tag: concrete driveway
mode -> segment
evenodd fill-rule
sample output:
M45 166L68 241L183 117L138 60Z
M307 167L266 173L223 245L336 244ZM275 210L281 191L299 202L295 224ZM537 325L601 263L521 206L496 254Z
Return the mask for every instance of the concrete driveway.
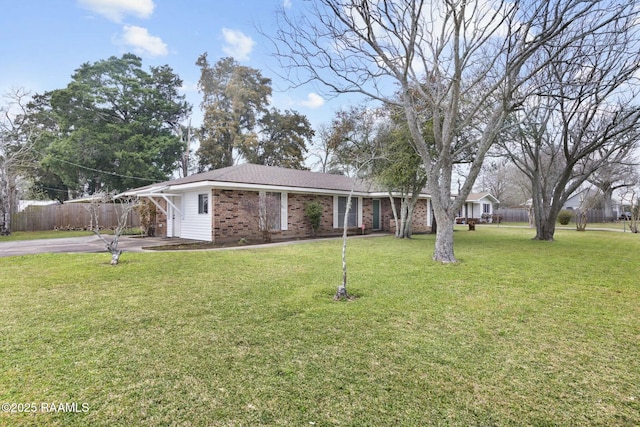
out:
M105 243L97 237L93 236L73 237L31 240L12 241L8 242L0 242L0 257L17 256L44 253L85 253L106 252ZM128 236L121 236L118 247L127 252L143 252L142 247L145 247L178 243L183 240L178 239L155 237L152 238L148 237L143 238ZM105 236L109 241L112 236Z

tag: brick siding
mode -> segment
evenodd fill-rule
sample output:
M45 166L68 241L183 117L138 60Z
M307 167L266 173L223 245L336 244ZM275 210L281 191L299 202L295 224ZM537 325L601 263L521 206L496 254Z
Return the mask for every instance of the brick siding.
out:
M258 227L257 219L249 217L244 204L247 200L258 204L259 196L259 191L212 189L212 237L215 242L223 242L237 241L243 238L254 241L263 239ZM341 234L341 229L333 229L333 196L327 195L319 195L287 193L287 211L288 230L275 230L272 234L272 240L310 237L312 232L310 223L304 212L306 204L316 201L322 205L322 211L321 224L315 236L336 236ZM380 198L380 223L381 231L393 232L395 228L390 200L386 198ZM429 230L426 225L427 205L426 200L419 200L414 211L413 232L423 232ZM373 225L373 198L363 198L363 221L367 230L371 232ZM166 218L158 212L158 223L164 223L155 229L166 234Z

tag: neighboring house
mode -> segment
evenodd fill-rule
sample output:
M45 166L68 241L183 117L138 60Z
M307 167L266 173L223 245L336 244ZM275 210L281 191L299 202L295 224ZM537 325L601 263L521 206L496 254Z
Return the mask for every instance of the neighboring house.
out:
M484 192L482 193L470 193L465 203L460 209L457 222L467 222L472 219L478 222L491 222L495 203L496 204L500 202L488 192Z
M589 199L597 195L597 190L591 189L582 189L572 195L567 199L563 205L562 210L578 210L582 207L590 207Z
M124 194L148 199L158 207L156 235L220 242L238 240L242 238L257 239L261 236L254 219L248 217L243 205L248 199L257 202L267 194L280 198L280 220L272 234L273 239L305 237L311 235L311 225L304 212L306 203L318 201L323 207L322 221L317 235L340 235L344 217L347 198L352 188L354 189L352 206L348 219L348 226L353 229L364 227L368 231L395 231L391 203L387 192L364 181L344 176L250 164L241 164L130 190ZM421 194L414 212L413 232L427 232L431 226L431 210L429 196Z

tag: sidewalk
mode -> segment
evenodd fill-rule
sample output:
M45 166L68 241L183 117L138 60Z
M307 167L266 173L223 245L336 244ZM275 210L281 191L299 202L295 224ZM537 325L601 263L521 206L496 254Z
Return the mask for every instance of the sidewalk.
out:
M46 253L95 253L106 252L104 242L96 236L85 236L81 237L74 237L0 242L0 257L19 256ZM176 238L128 236L121 236L118 247L125 252L140 252L155 251L151 247L201 242L195 240ZM339 237L332 237L312 239L289 240L269 243L216 247L201 249L179 249L179 251L204 251L248 249L255 249L265 247L271 247L327 240L343 239ZM374 234L349 236L349 239L384 236L389 235L384 233ZM112 236L105 236L109 241Z

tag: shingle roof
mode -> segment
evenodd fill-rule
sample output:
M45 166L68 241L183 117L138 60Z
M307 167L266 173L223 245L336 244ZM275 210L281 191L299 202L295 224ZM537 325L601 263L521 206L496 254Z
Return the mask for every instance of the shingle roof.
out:
M467 196L466 200L467 202L478 201L486 197L488 197L492 199L497 202L497 199L492 195L488 192L482 192L480 193L471 193Z
M276 167L251 164L240 164L193 175L131 190L137 191L154 187L171 186L190 184L200 182L221 182L288 187L304 189L312 188L339 191L350 191L355 179L345 176ZM361 180L355 180L355 192L368 192L377 190L372 184Z
M386 193L385 189L369 181L356 179L342 175L338 175L252 164L240 164L189 176L142 187L130 190L124 194L140 193L146 190L204 182L238 184L273 186L278 187L298 188L302 191L308 189L346 192L350 191L353 184L355 193L377 193L382 192ZM466 201L478 201L484 197L492 198L497 202L496 198L489 193L470 193ZM427 194L426 187L421 194Z

